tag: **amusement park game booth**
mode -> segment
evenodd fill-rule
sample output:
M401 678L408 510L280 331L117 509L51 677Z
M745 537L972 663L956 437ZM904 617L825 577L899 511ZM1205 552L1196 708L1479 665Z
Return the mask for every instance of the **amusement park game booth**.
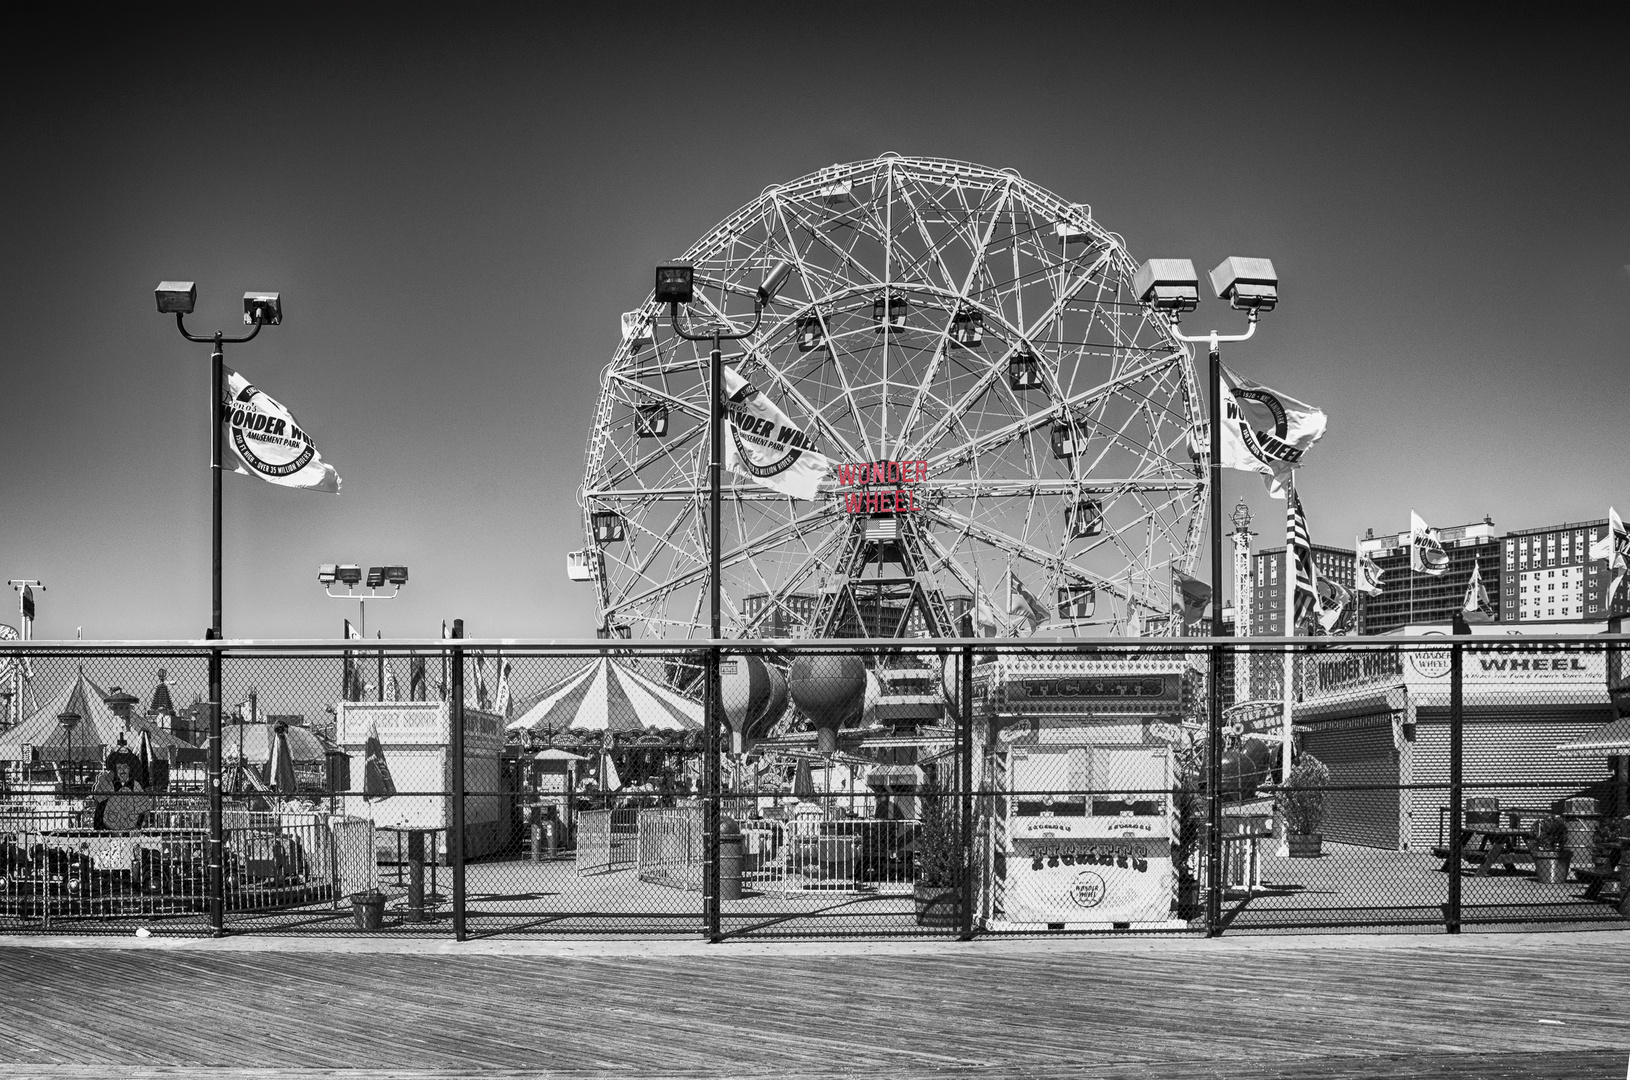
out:
M988 930L1149 928L1187 925L1173 914L1176 878L1171 854L1176 827L1172 802L1174 751L1201 675L1184 654L1147 652L1002 659L976 666L974 673L974 738L986 819L981 824L978 912Z
M390 702L339 702L337 708L335 740L351 761L349 790L341 798L345 815L373 820L374 827L406 833L438 834L436 861L446 860L445 838L452 822L451 706L446 701L398 701ZM501 760L504 743L503 717L466 707L464 737L465 818L464 855L472 859L507 849L511 842L511 795L505 793ZM369 801L362 794L367 739L376 732L398 795Z
M1329 795L1323 830L1326 841L1399 851L1429 851L1445 842L1450 770L1449 650L1389 648L1377 637L1377 647L1299 657L1296 675L1298 698L1291 715L1302 747L1330 768L1332 787L1374 786L1368 790L1332 790ZM1559 624L1517 634L1509 624L1473 625L1473 637L1463 637L1463 777L1468 795L1495 796L1503 808L1545 809L1558 800L1576 795L1606 793L1602 761L1559 754L1558 745L1583 737L1612 719L1604 651L1544 644L1543 634L1596 634L1603 624ZM1403 632L1409 636L1443 633L1443 627L1414 625Z

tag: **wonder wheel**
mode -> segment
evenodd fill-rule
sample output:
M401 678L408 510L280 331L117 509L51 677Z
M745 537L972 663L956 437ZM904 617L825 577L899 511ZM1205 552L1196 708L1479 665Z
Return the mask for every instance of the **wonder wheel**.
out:
M1137 305L1129 289L1134 265L1121 238L1100 226L1087 206L1066 201L1013 173L954 161L884 155L771 187L698 240L683 256L696 266L692 321L717 317L750 326L756 289L781 260L793 267L753 337L726 345L725 362L765 395L834 463L814 500L795 499L727 472L722 547L725 636L766 637L1062 633L1161 632L1171 612L1172 570L1192 571L1198 552L1206 483L1198 386L1190 356L1165 320ZM569 574L596 587L602 634L670 638L706 637L708 345L681 339L670 327L667 308L649 299L623 319L623 338L605 370L580 495L588 546L569 560Z

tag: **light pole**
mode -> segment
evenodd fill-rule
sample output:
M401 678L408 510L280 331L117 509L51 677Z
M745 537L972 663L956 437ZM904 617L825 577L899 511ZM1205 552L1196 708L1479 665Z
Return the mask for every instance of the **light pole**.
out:
M336 599L355 599L359 604L359 618L358 631L362 638L366 637L365 605L368 600L388 600L396 598L408 578L408 567L400 565L370 567L367 572L365 593L354 592L354 588L363 581L361 567L356 564L322 564L319 568L318 581L324 586L326 595ZM377 701L384 701L384 655L382 647L378 655ZM336 594L332 590L336 583L345 586L345 593ZM386 595L379 592L388 582L392 587L392 592Z
M175 315L179 332L187 341L212 344L209 423L210 427L212 502L212 618L206 637L219 641L223 636L222 565L222 509L223 427L225 422L223 346L227 343L245 343L256 337L263 325L279 325L282 317L279 293L253 292L244 293L244 322L253 328L245 336L227 339L219 329L210 337L194 336L185 329L184 316L194 312L197 292L195 282L162 281L155 290L158 313ZM222 812L222 758L221 735L222 687L221 654L217 647L208 653L209 710L208 759L210 815L209 864L212 926L216 934L224 934L224 900Z
M682 262L657 266L653 300L668 304L671 324L677 336L690 341L711 341L709 402L710 452L709 477L709 574L710 636L716 643L721 636L721 524L723 445L725 419L721 341L746 339L758 331L765 306L773 299L791 272L792 264L784 260L773 266L756 291L753 326L738 332L724 320L722 311L716 312L710 330L699 334L688 332L680 322L679 307L693 300L695 283L694 266ZM717 860L715 856L719 826L718 783L718 756L719 648L716 644L708 649L704 693L704 802L706 851L704 897L710 940L719 939Z
M1269 259L1230 257L1210 272L1211 283L1218 298L1227 300L1233 309L1247 311L1248 327L1242 335L1222 335L1215 331L1194 337L1179 332L1176 325L1183 314L1199 306L1199 280L1190 259L1151 259L1136 271L1132 285L1139 302L1170 317L1173 337L1186 342L1206 342L1209 348L1210 500L1211 579L1213 612L1206 774L1208 779L1209 816L1207 933L1220 934L1221 906L1221 808L1219 794L1222 720L1221 671L1225 655L1220 640L1223 635L1222 491L1222 423L1235 417L1222 415L1220 343L1245 341L1254 335L1259 315L1277 306L1279 281ZM1286 580L1285 589L1293 589L1293 582Z

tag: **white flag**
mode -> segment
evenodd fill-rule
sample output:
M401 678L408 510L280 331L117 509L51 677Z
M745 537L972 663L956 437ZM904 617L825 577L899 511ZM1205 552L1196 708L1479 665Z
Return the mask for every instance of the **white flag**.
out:
M1013 594L1009 606L1009 614L1018 616L1029 628L1033 632L1049 620L1049 611L1028 590L1014 572L1010 568L1009 572Z
M1468 592L1463 603L1463 611L1467 614L1492 610L1492 604L1485 586L1481 583L1480 568L1475 562L1469 584Z
M1439 542L1437 530L1430 528L1418 514L1411 510L1411 570L1434 576L1441 575L1448 569L1449 557Z
M1630 565L1630 536L1615 508L1610 507L1608 528L1605 535L1592 541L1589 551L1589 558L1593 561L1607 560L1609 569L1613 571L1613 577L1606 595L1606 606L1610 608L1616 597Z
M1243 379L1223 366L1221 396L1225 420L1221 433L1222 467L1266 474L1265 482L1272 497L1283 499L1290 474L1301 465L1306 451L1325 433L1327 418L1322 411L1279 392Z
M310 438L286 407L248 382L242 375L229 369L223 369L225 380L223 395L225 434L238 460L235 472L256 476L278 485L332 493L339 493L341 481L333 467L323 462Z
M1358 551L1355 581L1355 586L1358 591L1373 595L1381 592L1384 572L1375 562L1372 556L1366 551Z
M733 369L726 367L723 373L729 422L725 450L725 465L728 470L764 486L795 498L811 500L817 498L818 486L830 470L830 462L817 448L813 438L795 426L785 413Z

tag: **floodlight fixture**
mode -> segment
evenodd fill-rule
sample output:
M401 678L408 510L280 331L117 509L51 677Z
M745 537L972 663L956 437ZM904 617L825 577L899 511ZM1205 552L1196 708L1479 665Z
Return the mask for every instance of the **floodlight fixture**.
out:
M281 311L280 294L275 292L245 292L244 297L244 324L249 325L279 325L281 321Z
M382 587L385 582L385 568L375 566L368 569L366 581L366 586L371 589Z
M654 296L655 302L673 305L691 303L694 292L694 266L688 262L659 265L656 269Z
M192 314L195 308L197 291L195 282L187 281L161 281L155 291L158 312L162 314Z
M781 260L774 265L764 279L757 291L757 297L760 304L767 304L776 297L793 269L792 263L786 260Z
M408 579L408 568L401 565L393 565L384 568L386 581L395 586L400 586L406 583Z
M1155 310L1168 313L1175 319L1197 307L1199 301L1198 278L1191 259L1150 259L1137 269L1133 278L1133 290L1137 300Z
M1230 256L1209 273L1217 297L1228 301L1233 308L1255 314L1273 310L1278 300L1278 280L1271 259Z
M341 564L336 567L336 575L339 582L348 586L357 585L362 579L362 572L360 566L353 564Z
M327 585L332 584L337 579L337 569L336 564L321 564L319 568L318 579L320 584Z

